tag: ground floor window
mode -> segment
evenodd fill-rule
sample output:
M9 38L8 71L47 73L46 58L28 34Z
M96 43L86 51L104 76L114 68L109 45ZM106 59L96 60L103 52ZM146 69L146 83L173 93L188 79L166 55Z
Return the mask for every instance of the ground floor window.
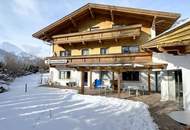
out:
M131 71L133 72L123 72L122 75L122 79L125 81L139 81L140 80L139 76L139 72L135 71L136 72Z
M59 79L70 79L71 75L71 72L69 71L59 71Z
M108 71L101 71L100 74L100 79L103 80L107 80L111 79L110 75Z

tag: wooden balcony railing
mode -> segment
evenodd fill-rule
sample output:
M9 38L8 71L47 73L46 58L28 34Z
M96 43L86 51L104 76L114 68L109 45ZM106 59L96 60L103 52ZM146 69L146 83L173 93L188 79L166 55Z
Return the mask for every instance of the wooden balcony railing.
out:
M142 25L132 25L130 26L122 27L107 29L103 29L94 31L82 32L66 34L61 35L57 35L53 36L54 42L56 44L60 44L75 43L86 42L93 41L97 41L101 42L101 40L114 39L116 39L128 37L135 37L140 35L140 33Z
M62 57L48 57L46 61L47 64L54 65L72 65L89 64L115 64L132 63L144 63L151 62L152 56L153 55L149 53L139 52L140 53L123 54L117 54L99 55L81 56Z

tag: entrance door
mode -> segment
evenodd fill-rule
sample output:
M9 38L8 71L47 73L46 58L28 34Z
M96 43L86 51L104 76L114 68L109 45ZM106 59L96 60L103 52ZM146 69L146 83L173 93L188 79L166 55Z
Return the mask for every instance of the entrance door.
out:
M179 108L183 108L183 92L182 77L182 71L180 70L172 70L168 71L168 81L169 95L170 99L174 100L178 103L179 107Z
M84 85L87 86L88 84L88 72L84 72Z
M155 91L158 93L162 92L161 91L161 83L159 79L159 76L160 72L159 71L155 71Z
M175 73L175 80L176 84L175 82L176 86L176 99L178 103L179 107L179 108L183 108L183 92L182 77L182 71L180 70L176 70Z

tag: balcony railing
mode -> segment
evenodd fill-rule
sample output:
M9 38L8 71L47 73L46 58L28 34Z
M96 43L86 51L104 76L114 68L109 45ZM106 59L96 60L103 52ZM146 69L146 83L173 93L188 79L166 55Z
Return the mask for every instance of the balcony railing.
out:
M120 27L119 28L103 29L94 31L84 32L72 33L68 34L58 35L53 36L54 42L56 44L60 44L75 43L86 42L93 41L97 41L101 42L101 40L114 39L124 38L129 37L135 37L140 35L140 33L142 25L130 25L132 26Z
M116 54L98 55L80 56L62 57L55 57L57 56L52 57L48 57L46 61L46 63L50 64L51 65L72 65L89 64L115 64L132 63L144 63L151 62L151 60L152 54L148 53L140 52L139 53L123 54Z

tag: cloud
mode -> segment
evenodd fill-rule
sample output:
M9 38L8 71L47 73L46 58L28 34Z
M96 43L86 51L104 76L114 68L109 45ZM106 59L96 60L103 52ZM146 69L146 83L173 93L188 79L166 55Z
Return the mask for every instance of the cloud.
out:
M38 12L40 12L38 6L39 8L38 3L36 0L13 0L12 6L13 8L13 10L16 14L24 16L37 15L35 16L41 17L40 13Z

